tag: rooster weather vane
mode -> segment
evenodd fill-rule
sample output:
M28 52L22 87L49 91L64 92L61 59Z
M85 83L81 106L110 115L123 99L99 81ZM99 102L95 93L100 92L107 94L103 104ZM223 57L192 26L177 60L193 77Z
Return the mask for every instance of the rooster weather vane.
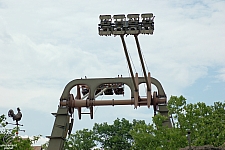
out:
M13 121L16 121L16 124L12 123L10 123L6 122L6 124L16 125L17 127L16 130L17 128L17 132L16 133L18 137L18 131L22 131L25 132L25 130L19 130L19 127L18 126L24 126L21 124L19 124L20 119L21 121L22 115L20 108L18 106L17 111L18 111L16 115L12 109L11 108L8 112L8 117L12 117Z

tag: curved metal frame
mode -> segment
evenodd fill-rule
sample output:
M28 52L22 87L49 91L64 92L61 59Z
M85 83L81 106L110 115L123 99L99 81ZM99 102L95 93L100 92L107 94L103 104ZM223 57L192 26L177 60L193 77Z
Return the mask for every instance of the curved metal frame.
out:
M83 79L76 79L69 82L64 89L62 94L60 100L68 100L71 89L77 85L81 85L83 84L87 85L90 89L90 99L93 100L95 99L95 92L99 85L106 83L123 83L130 87L131 93L131 97L134 97L134 86L130 77L125 77L121 78L101 78ZM164 90L160 82L156 79L152 77L151 78L151 83L157 87L158 91L158 96L161 97L166 97L165 91ZM144 77L138 77L139 84L144 83L146 83L146 81Z
M57 113L54 113L55 119L51 135L51 136L47 137L50 138L48 149L49 150L60 150L63 148L64 142L69 131L70 134L72 129L73 123L73 117L70 122L70 119L72 115L69 107L65 106L59 105ZM93 107L97 101L95 101L95 92L99 85L106 83L123 83L127 85L130 88L131 92L131 98L134 97L135 90L134 85L131 78L129 77L124 77L120 78L102 78L82 79L78 79L70 81L65 87L62 94L60 99L60 103L64 101L66 102L70 100L71 93L70 95L70 93L71 89L77 85L81 85L83 84L87 85L90 89L89 89L90 94L88 102L90 102L92 106ZM156 79L152 77L151 78L151 84L153 84L157 87L158 91L158 98L162 97L166 98L166 95L164 90L160 82ZM144 77L138 77L135 79L139 82L137 82L138 85L143 83L147 83ZM130 102L127 101L125 105L129 103L129 104L133 105L134 104L134 100L130 100ZM112 101L112 106L117 101L115 100L116 101ZM118 102L120 106L122 103ZM79 107L78 110L79 112Z

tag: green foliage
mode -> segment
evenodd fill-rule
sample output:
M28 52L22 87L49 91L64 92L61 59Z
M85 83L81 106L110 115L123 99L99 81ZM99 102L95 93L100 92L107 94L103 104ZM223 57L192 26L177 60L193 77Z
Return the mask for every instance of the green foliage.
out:
M47 150L49 143L49 141L48 141L42 145L41 146L43 150Z
M168 104L168 107L172 115L174 113L174 117L177 121L175 127L180 128L183 133L185 133L187 129L191 131L191 140L193 145L197 146L208 145L219 146L223 144L224 143L225 135L225 123L224 125L225 119L225 103L219 102L215 102L213 106L207 106L205 103L199 102L195 104L186 104L185 99L180 97L172 96ZM173 109L176 107L177 103L182 103L182 105L178 108L180 109Z
M12 142L12 145L17 145L13 148L16 150L21 150L23 149L26 150L24 149L29 150L33 150L31 146L32 143L30 139L29 138L25 139L24 139L20 137L15 137Z
M13 130L4 128L6 125L5 121L6 119L5 115L1 115L0 118L0 126L1 124L0 131L0 145L9 145L13 145L13 150L33 150L32 145L32 143L34 143L39 139L41 135L35 136L34 135L32 139L28 138L25 139L19 136L15 136L15 132L16 133L18 129L17 128L11 129ZM3 149L5 148L2 146L0 148L0 150Z
M0 127L5 127L6 126L5 122L6 118L4 114L0 116Z
M86 150L92 148L97 145L100 146L106 150L116 150L121 149L126 150L130 149L135 150L176 150L188 146L187 131L190 131L191 143L192 146L196 146L211 145L218 147L224 145L225 139L225 103L219 102L215 102L213 106L207 106L205 103L199 102L195 104L187 104L186 99L182 96L178 97L173 95L168 102L168 106L169 114L173 119L173 127L169 128L162 125L163 121L168 118L159 114L153 117L153 124L147 124L143 121L134 120L131 122L125 119L116 119L112 125L106 124L108 123L95 124L92 131L86 129L78 131L69 138L67 142L67 147L69 150L82 149ZM68 147L69 144L73 147Z
M116 150L121 149L125 149L123 150L130 149L131 145L132 145L133 139L129 132L132 129L133 125L137 123L137 122L135 119L132 124L127 120L123 118L124 119L116 119L112 125L108 125L107 123L99 124L95 124L93 128L93 130L96 135L98 139L97 140L104 149Z
M93 130L83 129L84 130L79 130L75 133L70 135L70 136L65 143L65 149L72 150L88 150L98 145L99 147L99 145L106 150L108 149L112 150L116 150L120 149L127 150L131 148L133 141L133 139L129 132L133 127L135 125L140 123L145 124L145 122L143 121L139 121L135 120L134 119L132 123L127 120L123 118L124 119L116 119L112 125L110 125L106 123L98 124L96 123L93 128Z
M174 120L173 128L169 128L162 126L162 121L167 118L160 115L153 116L153 124L149 125L142 124L138 124L131 130L131 134L134 139L134 143L131 149L154 149L158 150L177 149L188 146L187 136L187 131L191 131L191 145L195 146L210 145L216 146L220 146L224 143L225 135L225 103L215 102L213 106L207 106L205 103L199 102L195 104L187 104L186 99L182 96L178 97L172 95L168 103L168 109L170 114Z
M187 142L185 135L182 135L182 133L179 129L175 128L170 129L170 128L163 126L162 127L162 122L166 119L165 117L160 115L156 115L153 119L154 125L152 124L146 125L148 124L137 124L130 132L132 136L134 139L134 143L132 147L133 150L145 149L148 150L167 150L169 149L174 150L184 146L186 146Z
M89 150L95 146L96 146L95 142L96 138L93 132L93 131L86 129L82 129L84 130L77 130L75 134L71 134L65 143L65 150Z

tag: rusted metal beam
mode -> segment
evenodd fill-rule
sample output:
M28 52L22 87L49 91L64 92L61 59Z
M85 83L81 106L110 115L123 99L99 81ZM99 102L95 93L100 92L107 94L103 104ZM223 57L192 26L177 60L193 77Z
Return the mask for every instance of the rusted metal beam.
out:
M113 105L111 106L118 105L134 105L135 102L134 99L124 100L113 100L115 99L111 100L82 100L76 99L74 100L66 101L62 101L60 102L60 106L67 106L73 108L85 107L98 106L104 106ZM158 104L162 104L166 103L166 98L164 99L157 99L156 103ZM143 104L141 105L147 105L147 99L143 99L141 100L145 100Z
M129 57L127 50L126 44L124 39L124 35L120 35L124 49L125 54L128 64L128 65L132 79L135 90L136 91L138 91L138 89L136 85L134 76L132 68Z
M65 100L69 98L69 96L71 89L77 85L86 85L89 87L90 91L89 96L94 99L95 95L95 91L99 86L100 85L106 83L123 83L129 87L131 91L131 97L134 97L134 86L130 77L124 77L120 78L99 78L81 79L76 79L69 82L65 87L61 96L60 100ZM156 79L152 77L150 77L151 79L150 78L151 83L157 87L158 92L158 96L161 97L166 97L165 91L164 90L160 82ZM136 84L146 83L145 78L143 77L138 77L138 83Z
M145 79L147 87L147 91L151 91L151 86L148 82L148 79L145 67L142 55L140 45L138 39L138 35L134 35L137 47L140 60L142 66L143 72Z
M118 105L132 105L134 104L134 100L133 99L129 100L76 100L76 99L72 101L67 102L69 101L62 101L60 102L60 106L67 106L75 108L82 107L98 106L102 106L113 105L111 106Z

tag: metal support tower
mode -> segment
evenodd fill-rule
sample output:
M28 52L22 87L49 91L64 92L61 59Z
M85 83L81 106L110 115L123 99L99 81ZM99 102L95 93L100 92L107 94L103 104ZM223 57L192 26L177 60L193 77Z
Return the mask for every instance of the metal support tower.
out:
M65 140L67 135L71 133L74 119L73 118L74 108L78 110L78 116L80 120L82 115L89 114L92 120L93 118L93 106L124 105L134 105L134 109L141 106L146 106L149 108L151 104L154 109L154 115L157 111L168 118L163 124L165 126L172 127L168 114L167 103L167 98L164 90L160 82L156 79L152 77L149 72L147 74L145 67L138 38L138 34L153 34L154 27L154 23L153 21L154 17L152 13L146 14L141 14L142 20L143 21L139 22L139 14L131 14L127 15L128 21L126 21L125 15L113 15L114 22L112 22L111 15L100 15L100 23L98 28L99 32L99 35L104 36L119 35L121 39L123 46L126 59L128 64L131 77L113 78L99 78L79 79L73 80L66 85L60 98L60 100L57 113L51 113L55 116L55 120L49 142L48 150L62 150L64 145ZM130 61L126 45L124 38L124 35L134 35L143 71L144 77L138 77L137 73L134 75ZM128 86L131 92L130 99L124 100L95 100L97 96L106 95L113 95L124 94L124 85ZM147 84L147 98L141 98L139 95L139 85L143 83ZM75 98L71 92L71 88L77 87L77 94ZM88 113L81 113L81 108L83 107L89 108L90 112ZM151 93L151 84L155 85L157 89L157 92L153 92L153 96ZM81 87L83 96L81 99Z

